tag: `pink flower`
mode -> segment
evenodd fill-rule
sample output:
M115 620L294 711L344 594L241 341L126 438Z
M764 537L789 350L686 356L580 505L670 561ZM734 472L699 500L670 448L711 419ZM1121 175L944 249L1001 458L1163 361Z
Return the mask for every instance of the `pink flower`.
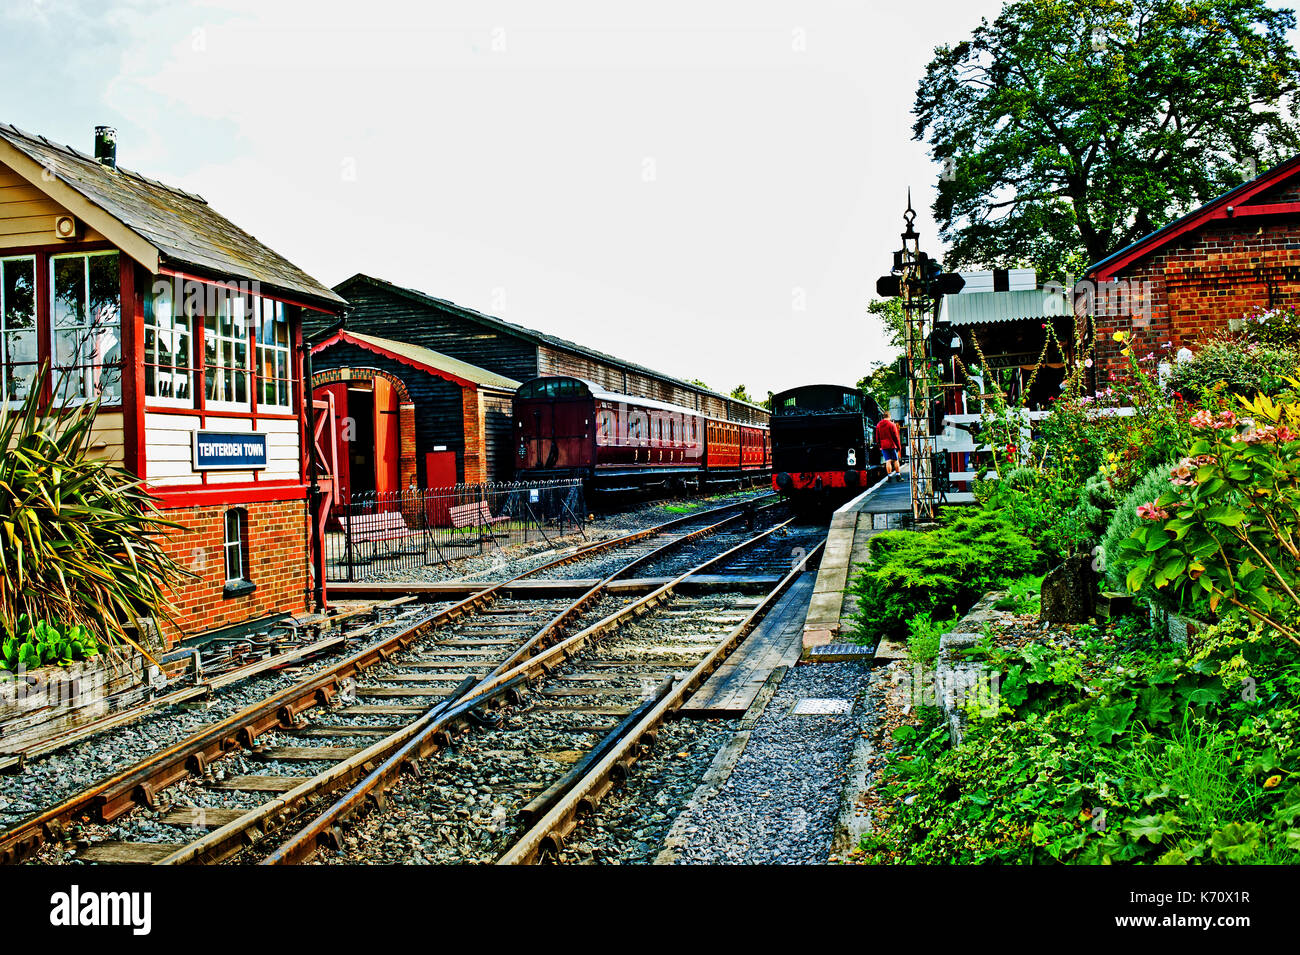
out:
M1194 427L1201 428L1210 428L1214 427L1214 416L1212 412L1207 409L1201 409L1192 416L1189 423Z
M1185 459L1170 471L1171 479L1171 483L1180 486L1190 486L1196 484L1192 469L1189 460Z
M1168 512L1156 504L1155 501L1137 505L1136 512L1139 518L1150 521L1164 520L1169 518Z
M1093 361L1090 357L1084 360L1084 366L1088 368L1093 367Z
M1257 444L1273 444L1278 442L1279 438L1278 430L1273 425L1265 425L1260 427L1254 428L1234 436L1233 441L1252 445Z

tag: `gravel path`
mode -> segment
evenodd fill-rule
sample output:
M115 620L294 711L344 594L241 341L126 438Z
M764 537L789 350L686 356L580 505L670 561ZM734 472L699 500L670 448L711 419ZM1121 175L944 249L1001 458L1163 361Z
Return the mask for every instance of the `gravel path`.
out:
M866 696L871 671L857 663L824 663L792 667L754 727L748 742L729 779L709 801L685 811L678 823L687 843L677 848L677 864L820 864L827 863L851 749L872 704ZM853 704L852 712L831 715L793 715L796 704L807 699L846 700Z

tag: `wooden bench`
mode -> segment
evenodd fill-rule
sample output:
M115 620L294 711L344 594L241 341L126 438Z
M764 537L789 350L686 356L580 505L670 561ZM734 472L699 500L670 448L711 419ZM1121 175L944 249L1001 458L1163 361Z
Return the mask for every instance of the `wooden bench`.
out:
M488 503L482 500L475 503L450 507L448 513L453 527L460 529L471 527L488 527L510 520L507 516L492 516ZM505 535L485 534L484 537L496 537Z
M372 555L378 551L378 544L389 541L408 538L412 532L400 511L383 511L351 515L342 515L341 520L345 533L354 545L366 543L374 545Z

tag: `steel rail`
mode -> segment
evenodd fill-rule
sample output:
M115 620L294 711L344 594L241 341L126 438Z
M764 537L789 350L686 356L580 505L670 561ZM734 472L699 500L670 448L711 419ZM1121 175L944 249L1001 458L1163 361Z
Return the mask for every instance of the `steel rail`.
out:
M389 787L404 768L436 751L446 741L448 729L468 712L500 697L525 680L524 676L494 679L547 639L561 634L568 621L602 593L614 579L641 564L657 558L686 543L717 532L744 517L738 514L667 542L652 551L631 560L584 593L480 681L468 680L418 719L318 775L306 778L299 786L259 806L180 849L155 864L166 865L221 862L245 846L245 833L265 834L308 801L317 800L369 773L382 777L382 785L355 788L342 798L363 800ZM472 703L460 704L456 700L467 693ZM328 839L335 829L332 824L320 836Z
M262 861L263 865L297 864L309 860L323 842L329 841L339 824L392 784L398 777L403 767L433 752L438 747L434 736L446 730L446 721L434 721L405 743L402 748L340 799L283 843ZM671 596L682 583L764 540L772 534L792 523L792 518L764 531L687 571L647 595L584 629L506 670L486 678L471 691L477 695L493 694L506 686L515 686L554 668L590 641L616 628L627 619L639 617Z
M332 700L342 681L387 660L438 627L486 607L507 588L523 579L603 550L623 546L719 513L741 508L766 496L703 511L601 542L519 574L501 583L491 584L426 619L394 633L335 664L145 758L0 832L0 864L14 864L31 854L68 822L88 813L101 822L109 822L138 805L155 808L155 794L192 773L202 773L207 764L239 748L251 748L257 737L274 728L291 728L302 713Z
M619 781L627 776L634 761L655 742L659 725L694 692L747 636L824 546L822 541L788 574L750 614L681 681L665 694L633 725L622 724L623 735L617 742L607 741L605 755L578 778L571 774L567 793L562 796L550 792L547 811L498 860L497 865L533 864L547 851L558 852L583 815L593 812L596 805Z

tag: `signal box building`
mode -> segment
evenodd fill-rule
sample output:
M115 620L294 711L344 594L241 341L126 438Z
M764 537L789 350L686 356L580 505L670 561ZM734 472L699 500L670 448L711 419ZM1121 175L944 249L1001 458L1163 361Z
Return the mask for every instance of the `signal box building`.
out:
M43 362L54 366L47 398L64 406L99 398L96 453L127 467L156 498L163 517L183 527L165 538L164 548L196 577L176 582L172 593L180 613L166 635L171 640L308 608L312 590L301 350L304 315L314 314L332 322L344 304L335 294L216 212L200 197L117 167L115 135L103 127L97 132L94 156L0 124L0 387L9 400L27 395Z
M313 342L313 389L318 399L331 398L338 418L350 421L354 439L338 447L340 482L347 459L346 487L353 492L509 480L513 476L512 397L520 382L548 375L577 377L612 392L676 405L740 423L767 424L767 410L598 351L360 273L334 288L349 303L345 326L332 328L326 315L309 315L307 328Z

